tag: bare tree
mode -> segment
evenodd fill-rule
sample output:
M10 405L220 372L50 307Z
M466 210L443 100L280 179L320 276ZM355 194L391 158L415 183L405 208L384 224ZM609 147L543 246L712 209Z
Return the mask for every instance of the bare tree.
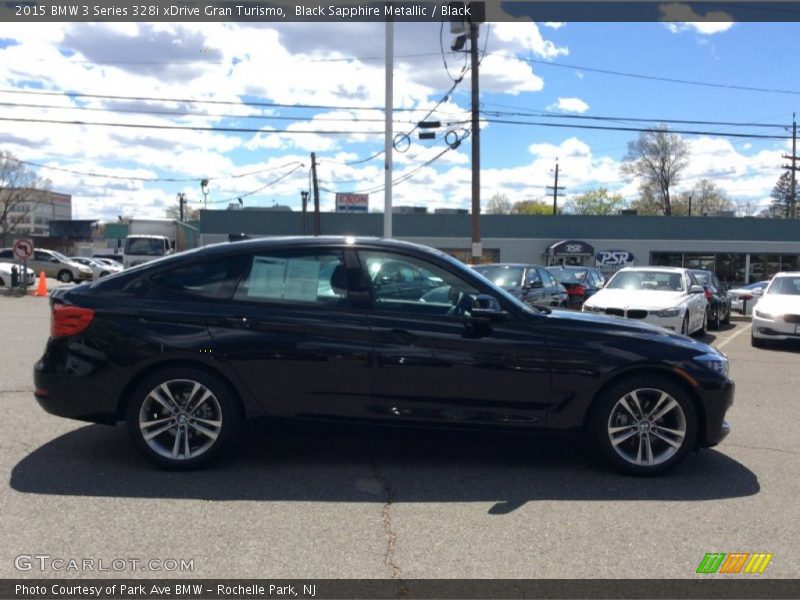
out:
M504 194L497 193L489 199L484 211L487 214L503 215L512 213L512 204L508 198Z
M689 148L688 143L676 134L670 133L666 125L661 124L654 130L642 132L637 140L628 143L628 152L621 167L621 173L626 176L639 177L642 182L656 192L661 204L663 214L672 215L672 205L669 191L679 182L681 171L688 165Z
M8 236L15 232L19 224L28 221L38 205L47 201L47 188L49 183L38 178L36 174L28 169L9 152L0 152L0 236L3 248L9 244Z

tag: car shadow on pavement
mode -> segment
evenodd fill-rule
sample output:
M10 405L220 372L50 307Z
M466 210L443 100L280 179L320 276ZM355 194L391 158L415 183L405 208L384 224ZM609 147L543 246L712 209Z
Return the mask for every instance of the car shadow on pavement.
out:
M625 500L700 501L756 495L760 489L757 476L742 464L714 449L690 454L684 463L661 477L639 478L619 475L609 469L590 443L576 437L359 427L255 422L250 423L236 453L202 470L185 472L165 471L152 466L132 446L123 427L85 426L53 440L24 457L12 470L10 484L14 490L24 493L109 497L197 499L213 501L436 502L494 502L489 514L508 514L528 502L543 500Z

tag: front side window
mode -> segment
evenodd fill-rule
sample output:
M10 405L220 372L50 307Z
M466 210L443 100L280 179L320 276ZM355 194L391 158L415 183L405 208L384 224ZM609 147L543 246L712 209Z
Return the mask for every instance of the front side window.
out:
M471 306L471 297L480 293L473 286L453 273L438 266L416 258L384 252L372 251L360 251L359 258L371 281L375 308L386 310L420 314L460 316ZM397 281L382 279L386 266L415 274L412 281Z
M346 301L348 290L348 279L341 252L334 250L325 250L310 252L264 252L256 254L251 257L245 273L234 294L234 299L252 302L269 302L315 304L339 304Z

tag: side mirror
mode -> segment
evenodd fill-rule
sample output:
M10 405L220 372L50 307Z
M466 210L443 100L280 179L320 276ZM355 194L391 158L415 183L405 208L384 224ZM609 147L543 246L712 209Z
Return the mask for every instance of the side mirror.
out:
M759 288L752 290L752 292L751 292L753 296L762 296L764 292L764 288Z
M690 294L699 294L697 293L703 294L705 291L702 285L692 285L689 290Z
M543 283L540 279L536 279L529 282L529 286L532 288L541 288L543 287Z
M466 314L467 320L473 322L481 322L486 323L504 319L508 313L503 310L497 299L492 296L485 294L480 294L473 297L471 307Z
M596 288L599 289L603 288L605 286L605 282L604 281L600 281L596 284Z

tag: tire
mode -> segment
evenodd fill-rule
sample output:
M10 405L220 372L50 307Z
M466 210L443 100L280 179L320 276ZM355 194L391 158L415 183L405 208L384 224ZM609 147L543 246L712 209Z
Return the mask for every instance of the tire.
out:
M134 444L149 460L164 468L182 470L196 468L211 461L230 448L236 438L242 422L242 409L228 384L218 377L196 368L167 368L150 375L137 386L129 400L126 413L127 426Z
M689 319L688 308L687 311L684 315L683 321L682 322L680 334L689 336Z
M712 329L717 330L720 328L721 322L721 318L720 311L722 310L721 305L717 305L715 309L710 307L707 312L711 312L712 316L709 324Z
M730 304L729 303L726 307L723 320L722 319L722 323L726 325L730 324L731 320L731 315L732 309Z
M615 469L626 474L640 476L651 476L665 472L681 462L696 443L698 428L698 419L694 404L688 393L678 384L667 378L657 375L632 376L615 384L595 400L590 416L589 429L592 436L606 458Z
M58 272L57 279L62 282L68 283L73 281L73 276L70 270L65 269Z

